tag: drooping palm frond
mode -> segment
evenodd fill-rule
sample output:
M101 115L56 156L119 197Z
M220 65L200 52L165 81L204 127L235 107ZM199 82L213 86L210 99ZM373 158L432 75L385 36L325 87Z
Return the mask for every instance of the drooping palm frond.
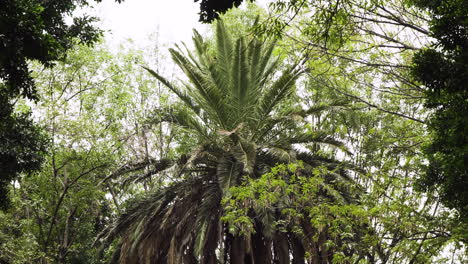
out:
M206 236L214 233L211 229L216 228L217 221L214 225L212 217L206 217L215 214L221 199L220 191L216 182L209 180L209 174L204 175L206 176L175 183L150 195L133 202L131 207L119 219L110 230L106 232L105 240L111 240L118 234L123 234L121 248L122 253L118 263L186 263L181 260L189 257L195 260L197 256L193 250L196 247L203 250L199 252L203 254L204 245L208 242ZM207 233L199 232L200 226L204 226ZM200 245L196 246L196 240Z

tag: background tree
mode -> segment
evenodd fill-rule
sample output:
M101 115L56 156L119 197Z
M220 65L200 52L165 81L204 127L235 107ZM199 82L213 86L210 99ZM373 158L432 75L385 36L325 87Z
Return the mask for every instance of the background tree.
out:
M119 211L127 195L137 195L150 186L159 184L143 178L129 189L130 176L123 182L114 182L113 173L136 164L149 170L153 158L165 157L171 138L170 133L161 135L157 126L153 133L146 128L145 122L152 108L165 103L168 97L166 92L135 63L150 64L164 72L157 48L150 50L154 55L142 57L144 52L126 49L113 56L102 43L94 48L80 45L69 51L65 60L57 63L53 68L44 68L37 63L32 66L34 78L41 101L33 110L37 115L36 120L50 136L50 146L41 169L28 175L20 175L11 189L12 205L10 209L1 213L2 220L0 242L0 262L11 263L98 263L105 260L106 255L91 246L97 235ZM29 109L28 105L23 99L17 102L17 109ZM149 99L150 94L158 97Z
M385 105L386 97L400 94L401 106L422 104L423 89L411 78L409 66L412 54L425 45L428 37L426 14L418 9L407 5L405 1L396 0L383 2L377 1L364 2L360 1L302 1L274 1L271 5L270 15L257 30L277 35L285 39L284 46L291 49L291 53L299 56L306 56L317 76L316 81L335 88L336 92L341 93L372 108L409 119L418 122L424 123L426 113L414 110L412 114L408 116L402 115L394 104ZM342 81L351 82L358 88L353 92L339 87Z
M316 79L326 85L334 87L336 91L376 109L422 123L426 123L427 115L435 111L427 121L431 138L425 139L427 146L425 152L430 164L429 168L422 175L418 186L426 190L434 187L438 188L446 206L457 209L466 218L466 192L460 188L465 185L467 177L465 165L466 155L464 149L467 145L465 131L467 121L464 117L466 112L465 72L466 68L466 1L351 1L272 1L272 17L261 29L290 39L287 45L293 44L295 50L304 49L310 59L324 62L328 61L337 67L322 72L322 76L327 76L325 81ZM343 89L334 76L337 72L346 79L361 87L367 94L360 92ZM409 115L402 115L401 109L413 105L413 112ZM431 44L430 38L435 38L435 42ZM433 65L443 65L435 69ZM398 108L395 99L400 101Z
M434 111L429 120L428 125L431 135L431 141L426 147L425 153L430 162L427 172L421 179L420 183L426 190L435 187L440 191L444 204L451 208L456 208L462 217L462 221L468 222L468 190L464 186L468 186L468 104L468 1L414 1L417 6L429 10L431 15L430 26L430 36L435 39L428 48L420 51L413 57L413 74L425 87L425 106Z
M47 148L48 136L42 131L40 126L34 124L31 120L30 113L26 112L12 113L11 105L4 101L0 103L0 140L2 144L0 146L0 209L7 209L9 204L8 189L11 182L19 173L29 173L40 168L43 161Z
M0 118L0 198L1 204L4 208L7 203L6 185L21 172L27 172L38 168L46 145L46 141L36 125L32 122L27 113L21 114L14 114L15 99L22 97L34 100L38 99L34 82L28 66L28 61L35 60L48 67L56 61L64 58L67 52L76 42L91 45L97 41L101 34L100 30L92 25L96 18L86 16L73 18L73 22L69 24L65 23L66 16L71 16L73 11L78 7L87 5L88 1L82 0L54 1L0 0L0 21Z

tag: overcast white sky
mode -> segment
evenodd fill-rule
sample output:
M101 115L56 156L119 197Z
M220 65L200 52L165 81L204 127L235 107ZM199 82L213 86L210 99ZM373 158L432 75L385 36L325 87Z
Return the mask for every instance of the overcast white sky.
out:
M94 9L86 12L99 17L101 20L99 28L110 31L105 34L106 42L112 46L121 43L126 39L130 38L134 40L138 47L147 45L149 35L159 31L160 39L163 43L176 43L182 41L188 42L191 39L193 27L203 32L207 26L198 22L199 3L195 3L191 0L127 0L119 4L112 0L103 0L102 3L96 4Z
M159 39L162 43L169 44L184 42L191 43L192 29L195 28L202 33L209 27L199 22L198 23L199 2L196 3L192 0L126 0L120 4L116 3L115 0L104 0L100 3L96 4L92 10L86 10L86 13L99 17L101 21L99 25L100 28L108 31L105 36L107 44L114 47L129 38L133 39L137 47L144 47L149 45L148 35L159 32ZM257 3L265 6L269 0L256 0Z

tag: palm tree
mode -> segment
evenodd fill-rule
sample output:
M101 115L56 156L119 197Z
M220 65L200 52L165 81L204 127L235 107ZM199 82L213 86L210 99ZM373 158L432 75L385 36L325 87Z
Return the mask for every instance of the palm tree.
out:
M215 46L210 46L195 30L194 35L195 53L178 47L170 50L173 59L190 80L178 86L147 67L149 72L179 97L183 105L158 110L157 122L167 122L183 128L196 139L197 145L191 152L171 161L154 162L150 174L156 175L161 172L169 172L174 176L168 185L133 203L111 228L105 232L104 240L109 241L120 236L119 250L114 254L114 261L121 263L272 263L288 263L291 255L295 263L304 263L304 241L299 235L277 232L272 236L262 232L266 223L256 220L256 233L249 237L230 234L226 225L220 219L223 214L221 200L228 192L230 187L240 185L245 177L256 178L267 172L278 163L288 163L301 159L308 169L319 166L337 169L341 164L333 159L326 158L310 151L294 149L294 145L326 144L344 149L343 144L318 131L312 133L305 128L304 117L324 108L321 106L306 110L301 109L300 104L291 102L295 93L295 84L302 71L297 65L284 66L282 72L278 73L279 61L273 54L275 42L240 38L233 41L220 20L217 25ZM330 174L330 182L337 179L346 181L350 180L343 167L335 174ZM344 199L351 199L344 194Z

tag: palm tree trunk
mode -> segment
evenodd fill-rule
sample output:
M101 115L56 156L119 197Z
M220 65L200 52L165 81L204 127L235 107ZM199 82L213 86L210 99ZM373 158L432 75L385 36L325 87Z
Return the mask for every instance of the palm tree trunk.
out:
M291 245L292 249L291 249L293 257L293 259L292 264L305 264L305 251L299 238L296 237L292 235L293 236L290 236Z
M272 253L271 248L272 244L272 240L263 236L261 231L258 228L256 233L252 235L253 249L253 255L255 264L268 264L272 263Z
M252 251L251 239L238 236L234 236L232 239L230 254L230 264L253 264L255 263Z
M231 241L230 256L230 263L233 264L245 264L244 260L245 252L246 252L244 240L242 237L234 236L233 236Z
M290 263L289 254L289 247L287 238L284 234L280 232L276 232L274 236L274 243L275 259L275 263L280 264L288 264Z

